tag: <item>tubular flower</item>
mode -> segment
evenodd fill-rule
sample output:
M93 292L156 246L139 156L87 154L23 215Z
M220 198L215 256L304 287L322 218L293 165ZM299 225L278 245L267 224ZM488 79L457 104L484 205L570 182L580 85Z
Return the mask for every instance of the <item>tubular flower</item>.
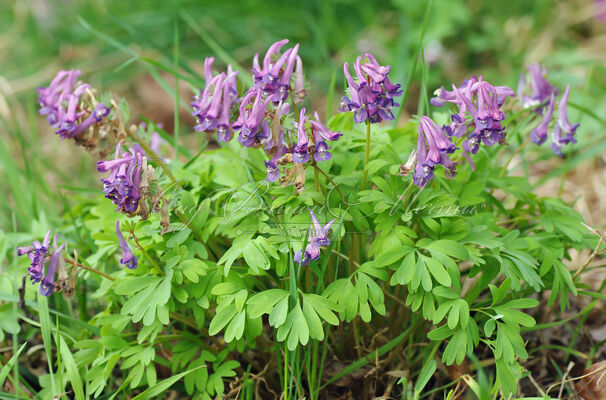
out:
M458 113L451 115L451 124L443 127L444 132L449 136L464 137L470 127L472 129L462 144L464 150L474 154L479 150L479 146L482 142L488 146L505 142L505 133L501 122L505 117L501 109L506 97L514 95L514 91L505 86L493 86L481 77L477 78L473 76L466 80L458 87L452 85L453 91L446 90L442 87L435 92L436 96L430 100L431 104L441 106L447 103L454 103L458 108Z
M263 65L259 65L259 57L257 53L254 58L252 71L255 85L260 87L267 96L272 96L275 103L286 100L290 94L291 86L291 78L295 75L295 95L300 99L304 98L302 67L302 62L298 55L299 43L292 48L280 54L280 50L289 42L286 38L271 45L266 54L263 60ZM295 73L295 64L297 72Z
M547 105L552 94L557 95L557 89L552 86L545 78L546 72L544 67L542 67L537 63L527 66L530 73L529 81L523 73L520 77L517 90L517 94L522 104L523 108L534 108L537 113L541 114L545 106Z
M48 256L51 232L49 230L45 236L42 243L38 241L34 241L31 246L23 247L19 247L17 250L18 257L27 254L31 261L31 265L28 269L28 273L32 282L37 283L41 281L44 274L44 266L48 260Z
M304 266L313 260L317 260L319 258L321 246L325 247L330 245L330 241L327 236L331 226L336 220L335 218L322 227L312 210L309 210L312 220L312 224L309 230L308 237L308 242L304 252L302 249L295 253L294 257L294 261Z
M104 185L105 197L111 200L117 206L116 210L133 216L137 211L139 205L141 177L144 155L141 150L134 147L129 148L130 152L121 153L121 143L119 143L116 149L114 160L102 161L97 161L97 171L103 173L110 172L109 177L100 180Z
M572 124L568 121L567 110L567 106L570 88L570 85L568 85L558 104L558 117L552 136L553 141L552 146L553 151L560 156L562 156L561 148L569 143L575 143L577 142L574 136L579 125L579 123Z
M293 162L297 163L304 164L310 160L310 156L308 150L308 138L305 129L305 125L307 118L305 115L305 108L301 108L300 115L297 131L297 143L294 149L293 156Z
M206 82L204 90L200 89L199 93L194 97L194 101L190 104L193 110L192 115L196 117L197 123L195 130L199 132L217 131L217 137L218 141L229 141L232 137L230 118L232 106L238 102L237 91L237 82L236 77L239 73L233 70L230 64L228 66L227 73L222 73L212 77L212 66L214 58L210 57L205 59L204 66L204 74Z
M531 131L530 136L530 140L538 145L543 144L547 138L549 124L552 118L554 110L555 100L555 94L553 91L550 96L549 106L547 110L544 114L541 122L536 128Z
M376 123L386 120L392 120L395 118L391 109L400 105L395 103L394 98L401 96L402 92L399 84L394 84L389 81L388 75L390 71L391 66L381 66L371 54L366 53L365 57L369 62L362 64L362 57L359 55L354 64L354 70L357 81L351 76L348 63L344 63L344 73L349 89L349 97L343 95L339 111L344 112L354 112L354 122L359 123L363 122Z
M61 252L65 246L63 243L52 255L48 266L47 271L40 285L40 294L49 297L55 290L55 279L60 258L62 258Z
M64 272L64 261L61 252L65 247L65 243L58 247L56 234L54 238L52 253L51 255L50 240L51 231L47 231L42 243L34 241L31 246L19 247L17 250L18 257L27 254L32 263L28 270L32 283L40 283L40 293L45 296L50 296L55 290L55 279L58 267ZM45 274L44 268L48 264ZM58 291L63 287L57 287Z
M82 134L109 114L110 110L104 103L98 103L90 94L90 85L76 82L82 71L72 70L66 71L59 71L48 87L41 87L37 89L39 95L38 99L40 106L40 114L45 115L50 125L62 139L73 138Z
M120 222L116 220L116 232L122 252L122 257L120 263L125 265L131 269L136 269L138 264L138 259L133 253L131 249L124 238L120 230Z
M416 166L413 178L416 185L423 187L433 178L435 166L439 164L443 165L446 171L447 177L452 178L456 173L456 164L449 158L448 154L452 153L457 149L451 141L444 133L442 129L432 120L426 116L422 116L419 124L418 139L416 153ZM412 167L408 164L405 169L409 171Z

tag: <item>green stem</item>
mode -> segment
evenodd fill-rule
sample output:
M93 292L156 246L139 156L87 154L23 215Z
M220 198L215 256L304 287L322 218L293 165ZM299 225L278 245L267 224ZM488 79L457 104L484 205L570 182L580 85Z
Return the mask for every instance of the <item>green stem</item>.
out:
M132 132L126 128L126 132L129 137L140 145L150 158L149 162L150 161L157 164L169 178L173 182L171 183L178 184L176 179L170 170L168 166L157 153L153 151L149 145L139 136L134 132Z
M314 160L311 165L313 166L315 170L321 173L333 186L339 194L343 202L346 203L345 198L343 194L337 185L330 177L327 173L320 169L315 162Z
M367 166L369 161L370 151L371 126L371 124L367 122L366 127L366 144L365 159L364 164L363 179L361 185L361 190L363 190L364 189L367 176Z
M162 269L151 257L148 253L139 242L136 236L132 230L131 232L132 236L135 243L144 256L152 266L156 269L163 275L166 273L162 270Z
M83 269L94 273L99 275L111 281L115 281L115 278L103 272L92 267L87 266L73 261L65 258L65 261L68 263Z
M507 169L507 168L515 156L521 152L530 142L530 137L528 137L516 150L511 156L504 166L503 167L499 175L499 178L503 177Z

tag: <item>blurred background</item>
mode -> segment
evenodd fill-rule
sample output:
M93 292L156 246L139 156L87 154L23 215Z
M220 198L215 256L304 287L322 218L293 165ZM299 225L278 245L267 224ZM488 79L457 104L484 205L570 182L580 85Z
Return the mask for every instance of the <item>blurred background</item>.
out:
M483 74L491 83L515 87L527 64L538 61L547 68L549 80L562 91L568 83L572 86L570 120L581 123L577 143L563 160L554 156L548 145L527 147L512 163L515 173L530 175L539 194L559 196L575 204L590 226L604 227L606 219L606 182L604 129L606 118L606 4L589 0L511 0L504 2L481 0L434 0L430 7L422 0L314 0L281 2L272 0L222 1L27 0L0 0L0 179L4 201L0 202L0 229L10 232L42 232L49 223L63 218L78 197L96 202L100 187L91 156L68 142L61 142L38 112L36 86L47 85L59 69L77 68L83 71L82 79L103 91L113 91L129 100L133 122L141 115L162 123L169 134L173 134L174 78L167 70L177 66L183 77L179 83L180 111L179 138L193 146L205 139L193 131L194 120L190 115L188 105L201 78L204 56L216 56L218 68L231 59L249 70L254 53L263 53L271 43L283 38L300 43L309 101L323 116L336 110L343 91L342 64L370 50L382 64L391 64L395 82L404 84L414 63L421 34L425 69L417 68L400 123L416 113L420 93L456 83L472 74ZM422 72L426 73L427 88L420 86ZM335 83L335 95L328 89Z

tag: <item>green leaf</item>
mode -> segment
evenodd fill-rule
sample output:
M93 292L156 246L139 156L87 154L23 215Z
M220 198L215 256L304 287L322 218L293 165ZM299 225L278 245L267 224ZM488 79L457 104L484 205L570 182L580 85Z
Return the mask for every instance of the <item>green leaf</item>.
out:
M265 270L269 269L270 265L269 259L265 256L264 252L260 248L260 246L254 241L250 241L243 249L243 255L244 259L248 266L252 268L255 272L259 272L259 270Z
M423 258L426 266L429 270L432 275L438 283L442 285L447 287L451 285L451 280L450 276L443 265L434 259L423 255Z
M85 399L82 381L77 366L70 350L67 344L61 335L56 336L57 344L60 348L60 352L63 366L65 367L67 373L68 379L73 389L76 399L81 400Z
M178 374L170 377L159 382L155 385L151 386L147 389L133 398L133 400L145 400L154 398L167 390L175 383L187 375L201 368L206 368L206 365L203 365Z
M425 364L418 377L415 383L414 390L419 395L423 390L436 370L436 365L435 360L431 359L429 363Z
M304 294L303 296L304 300L308 301L315 311L327 322L332 325L338 326L339 320L333 312L334 306L330 301L322 296L313 294Z
M281 289L271 289L256 294L250 297L247 302L248 313L251 318L257 318L264 314L270 314L278 302L288 296L289 296L289 292Z
M424 247L428 249L434 250L463 261L469 259L469 254L465 247L459 243L453 240L445 239L435 241Z
M225 327L230 320L235 316L237 312L234 304L231 304L226 307L217 312L217 313L212 320L209 329L209 335L215 335Z

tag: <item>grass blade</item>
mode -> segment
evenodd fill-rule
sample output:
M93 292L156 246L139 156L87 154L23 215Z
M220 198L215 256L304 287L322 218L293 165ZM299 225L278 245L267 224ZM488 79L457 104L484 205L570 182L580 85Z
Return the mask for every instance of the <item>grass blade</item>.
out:
M417 67L420 50L422 45L432 3L432 0L429 0L427 4L424 20L419 39L416 49L414 53L412 63L412 67L409 74L403 91L401 104L397 112L396 117L394 120L393 126L396 126L402 111L404 109L409 91L410 86Z
M19 356L24 349L27 343L28 342L24 342L18 350L4 366L0 372L0 386L2 386L3 385L11 370L11 369L18 359Z
M239 77L246 82L247 85L252 86L253 82L252 78L250 77L249 70L243 67L220 46L193 18L190 14L182 10L180 13L182 17L190 27L217 55L225 64L231 64L233 68L241 73Z
M51 339L52 325L49 314L48 299L44 296L38 293L38 307L40 323L41 333L46 354L51 380L51 386L53 395L57 394L55 384L52 360L53 360L52 353L52 341Z
M206 364L201 366L197 367L173 376L169 378L163 380L159 382L133 398L132 400L143 400L150 399L161 394L182 378L198 369L202 368L206 368Z

